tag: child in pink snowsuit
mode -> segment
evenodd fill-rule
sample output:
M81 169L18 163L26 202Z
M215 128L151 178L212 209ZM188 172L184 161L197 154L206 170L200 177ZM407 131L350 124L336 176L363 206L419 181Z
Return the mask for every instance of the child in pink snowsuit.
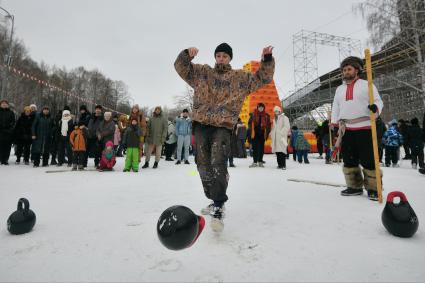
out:
M103 150L99 166L100 166L99 171L112 171L116 161L114 150L114 146L112 141L108 141L106 144L105 149Z

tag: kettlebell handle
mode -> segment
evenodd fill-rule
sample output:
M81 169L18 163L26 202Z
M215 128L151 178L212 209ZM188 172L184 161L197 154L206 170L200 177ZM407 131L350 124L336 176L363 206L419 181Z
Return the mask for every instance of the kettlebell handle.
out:
M393 203L393 201L395 197L399 197L401 200L401 202L408 202L408 201L404 193L399 191L394 191L390 193L389 193L387 197L387 202Z
M30 206L29 201L25 198L20 198L18 202L18 206L17 207L18 211L21 210L28 211Z

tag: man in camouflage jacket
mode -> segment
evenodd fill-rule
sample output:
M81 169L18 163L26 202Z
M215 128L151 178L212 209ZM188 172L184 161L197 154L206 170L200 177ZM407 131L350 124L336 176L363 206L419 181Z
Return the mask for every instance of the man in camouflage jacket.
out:
M229 177L227 169L227 159L230 152L230 144L231 132L238 119L245 97L260 88L272 81L274 72L274 60L272 56L272 46L263 49L260 69L254 74L241 70L233 70L229 64L233 56L232 49L228 44L224 43L217 47L214 54L216 62L214 68L207 65L193 64L192 61L199 51L195 48L189 48L182 51L178 56L174 65L177 72L183 80L187 82L194 90L192 119L197 151L197 166L203 186L206 197L213 201L207 208L203 210L203 214L212 214L214 220L222 221L223 205L228 199L226 194Z

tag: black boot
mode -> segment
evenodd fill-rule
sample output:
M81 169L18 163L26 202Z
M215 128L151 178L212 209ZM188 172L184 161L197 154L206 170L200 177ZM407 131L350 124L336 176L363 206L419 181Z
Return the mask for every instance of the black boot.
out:
M145 164L141 167L144 169L148 168L149 166L149 162L145 162Z
M158 166L158 162L155 161L153 167L155 170Z

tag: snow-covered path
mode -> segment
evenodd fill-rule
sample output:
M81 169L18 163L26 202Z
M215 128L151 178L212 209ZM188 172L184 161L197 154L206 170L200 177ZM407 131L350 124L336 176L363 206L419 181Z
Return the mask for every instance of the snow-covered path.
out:
M124 159L118 159L115 172L73 172L46 174L45 169L14 165L0 167L0 222L4 223L0 229L0 281L162 281L226 282L233 281L425 281L425 238L422 223L425 219L425 177L420 175L405 161L400 168L384 168L384 196L392 190L401 190L406 194L419 219L420 227L416 235L410 239L396 238L387 233L381 222L381 213L384 206L368 200L366 196L358 197L343 197L339 195L340 188L287 181L289 177L337 183L345 183L340 165L325 165L323 161L310 156L311 165L299 164L288 159L288 171L277 170L274 156L268 155L266 168L247 168L251 160L235 159L237 168L228 168L231 174L224 232L219 236L210 231L208 218L206 228L194 246L179 252L166 250L160 243L156 234L156 223L162 211L170 206L178 204L188 206L196 213L209 202L204 197L195 165L179 165L161 160L158 170L142 170L138 173L121 173ZM21 236L12 236L6 230L6 219L15 210L17 201L21 197L28 198L37 216L37 223L32 232Z

